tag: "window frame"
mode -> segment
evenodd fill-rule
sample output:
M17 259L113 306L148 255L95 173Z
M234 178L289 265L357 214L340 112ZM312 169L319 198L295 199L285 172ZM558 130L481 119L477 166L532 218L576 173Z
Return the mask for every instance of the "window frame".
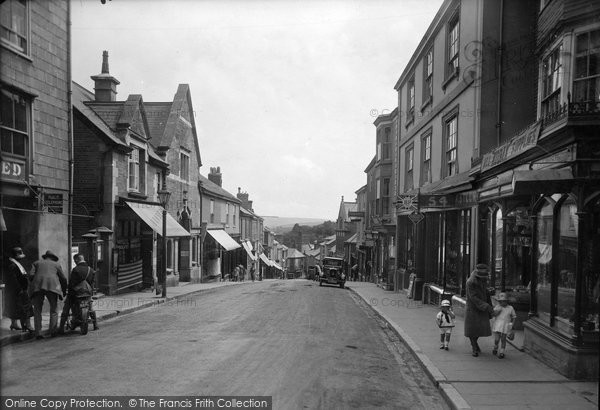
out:
M573 98L572 102L590 104L598 104L600 98L596 99L590 99L590 92L592 88L589 85L584 88L586 95L586 99L580 100L575 100L576 92L576 86L581 83L586 84L594 81L598 84L598 88L600 88L600 68L597 68L597 74L590 74L590 56L600 54L600 50L598 53L591 53L592 49L591 38L592 33L596 33L597 32L600 37L600 27L595 27L587 30L579 32L574 35L573 50L573 57L572 94ZM586 75L578 77L578 60L583 57L586 61ZM587 36L587 46L585 52L578 52L578 39L583 36ZM600 90L596 89L596 96ZM596 50L600 49L598 46ZM595 107L589 107L593 109Z
M562 56L563 44L561 43L555 47L542 59L541 68L541 95L540 108L541 116L543 117L559 109L561 100L561 93L563 82L563 68ZM548 84L552 82L552 91L548 90ZM552 65L551 73L545 68Z
M423 103L421 109L422 110L428 105L433 103L433 47L430 48L423 59Z
M414 143L412 143L405 148L405 192L414 188Z
M140 184L139 180L140 162L140 148L136 145L130 144L132 151L128 155L128 166L127 183L128 191L133 192L139 192ZM133 175L134 180L134 184L132 186L132 177ZM132 175L132 168L134 172Z
M421 185L426 183L430 183L432 179L431 170L431 154L432 130L431 128L421 135L421 156L423 160L421 162L421 172L420 179Z
M445 73L445 81L448 81L458 75L460 70L460 8L457 8L448 20L446 36L446 62L444 71ZM453 40L453 34L456 30L456 38Z
M190 181L190 154L182 150L180 152L180 163L179 176L183 181L188 182Z
M442 177L449 177L459 173L458 154L458 126L459 128L458 119L458 107L456 107L443 118L443 141L442 164L443 162L442 171ZM453 145L450 147L452 140L450 139L452 135L449 129L449 125L455 120L455 130L454 134ZM453 153L455 158L451 161L448 160L449 153L451 158ZM452 167L448 166L451 164L455 165Z
M3 119L4 115L0 112L0 118L2 118L0 125L0 134L3 134L2 141L5 135L10 133L11 150L4 151L0 141L0 151L3 157L12 158L25 162L26 169L29 169L31 156L32 138L32 128L31 123L32 117L33 101L29 96L14 89L4 87L0 89L0 93L5 94L9 94L8 98L11 102L10 112L12 123L6 124L7 119ZM15 134L23 140L23 144L22 154L14 152L14 148ZM17 118L17 108L15 107L17 100L22 101L24 118L19 122ZM0 109L4 108L0 104Z
M31 25L30 18L31 13L30 10L30 1L26 0L23 0L24 11L23 22L24 27L21 34L15 31L15 27L8 27L3 24L0 17L0 44L5 47L20 54L27 56L30 54L31 42L31 33L30 29ZM18 0L4 0L7 2L1 6L10 7L10 12L6 13L9 17L10 21L14 23L12 8L13 3L22 3ZM20 40L17 42L13 41L9 38L4 37L6 31ZM25 44L22 44L23 40Z
M408 128L410 124L414 123L415 117L415 102L416 98L415 91L415 77L414 73L412 73L407 83L407 103L406 122L405 127Z

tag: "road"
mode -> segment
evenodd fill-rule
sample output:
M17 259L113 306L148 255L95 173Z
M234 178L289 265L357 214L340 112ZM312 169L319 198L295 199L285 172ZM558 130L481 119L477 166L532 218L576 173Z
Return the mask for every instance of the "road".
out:
M2 374L1 387L3 395L271 395L275 409L314 408L447 408L439 393L404 346L357 296L338 287L319 287L317 283L304 280L258 282L220 288L154 307L101 323L101 329L84 336L75 333L60 337L11 345L2 349Z

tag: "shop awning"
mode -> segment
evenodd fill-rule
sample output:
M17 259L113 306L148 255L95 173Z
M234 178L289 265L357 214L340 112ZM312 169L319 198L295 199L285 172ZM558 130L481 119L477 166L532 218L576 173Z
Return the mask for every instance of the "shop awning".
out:
M571 168L565 168L561 169L544 169L525 171L514 171L512 181L513 195L528 194L546 194L569 192L572 188L574 180Z
M248 255L251 259L251 260L256 261L258 258L253 254L252 249L252 244L248 241L243 241L241 244L244 249Z
M273 266L277 269L282 271L283 269L279 264L273 261L272 262L272 266Z
M208 230L207 233L217 241L226 251L230 251L241 247L230 235L228 235L226 231L221 229L216 229L214 230Z
M125 201L125 202L149 227L159 235L162 235L163 213L163 209L161 206L144 203L129 202ZM166 215L166 237L173 237L190 236L190 233L186 230L168 213Z
M259 256L262 262L266 264L268 266L273 266L272 263L264 253L261 253Z

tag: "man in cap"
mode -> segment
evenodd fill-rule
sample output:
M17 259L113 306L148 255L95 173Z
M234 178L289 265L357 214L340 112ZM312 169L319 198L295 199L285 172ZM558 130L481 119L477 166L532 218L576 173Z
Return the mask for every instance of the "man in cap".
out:
M68 295L65 299L58 329L58 334L64 334L64 330L68 317L70 311L74 303L78 303L78 295L75 287L84 281L87 281L89 285L89 289L93 290L96 272L92 269L88 265L83 254L77 253L73 258L76 266L73 268L69 277L68 290ZM99 329L97 322L96 312L94 311L92 302L89 305L89 313L92 320L94 331Z
M44 298L47 298L50 306L50 319L49 328L51 336L55 336L58 319L57 308L57 299L65 296L67 288L67 280L64 274L61 266L58 262L59 259L52 251L48 250L41 259L33 263L30 273L32 302L34 313L34 320L35 334L37 339L44 339L41 334L42 320L42 310Z
M472 356L477 357L481 351L477 341L479 337L491 336L491 329L489 320L493 314L493 309L489 295L486 287L489 273L489 267L485 264L477 264L475 269L466 283L466 297L467 295L464 329L464 335L469 338L472 348Z

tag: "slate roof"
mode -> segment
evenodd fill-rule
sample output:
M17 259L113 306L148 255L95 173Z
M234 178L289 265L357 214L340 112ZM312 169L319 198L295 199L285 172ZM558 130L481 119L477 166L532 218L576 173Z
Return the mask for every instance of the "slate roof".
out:
M221 187L211 181L207 178L199 174L199 181L202 182L202 187L204 192L207 192L215 196L235 202L239 204L241 202L238 198L227 191Z
M301 252L294 248L290 248L288 251L287 259L294 258L304 258L305 256L305 255L301 253Z

